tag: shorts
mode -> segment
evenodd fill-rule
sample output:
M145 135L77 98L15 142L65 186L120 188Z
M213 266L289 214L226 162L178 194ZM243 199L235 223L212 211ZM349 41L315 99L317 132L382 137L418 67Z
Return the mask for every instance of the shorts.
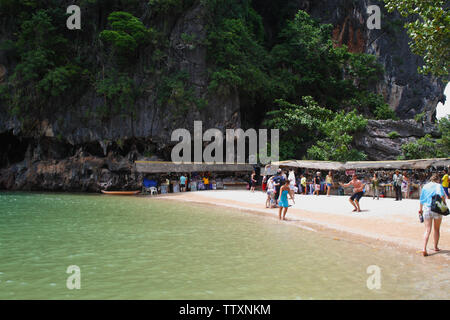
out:
M431 211L431 207L428 207L424 206L423 209L423 218L426 219L434 219L439 220L437 219L442 219L442 215L439 214L435 212Z
M184 188L185 186L185 184L181 183L180 186Z
M330 187L333 185L331 183L327 183L327 186Z
M318 191L320 191L320 187L321 188L320 184L316 184L315 186L315 190Z
M359 201L362 197L364 193L362 191L360 192L355 193L349 198L352 200L354 200Z
M450 188L446 187L443 187L445 193L447 197L449 197L449 193L448 189Z

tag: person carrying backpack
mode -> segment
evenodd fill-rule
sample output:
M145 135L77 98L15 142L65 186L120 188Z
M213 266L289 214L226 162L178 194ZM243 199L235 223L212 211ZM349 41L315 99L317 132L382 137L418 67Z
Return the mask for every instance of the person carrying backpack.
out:
M428 256L427 249L427 245L432 228L434 223L434 251L439 252L438 244L440 236L440 228L442 219L442 215L436 212L432 211L432 207L437 198L436 195L440 196L442 202L445 204L445 193L443 188L440 182L440 178L438 174L433 174L430 180L430 182L424 185L421 192L420 199L419 217L421 222L424 222L425 226L424 243L423 252L423 256Z

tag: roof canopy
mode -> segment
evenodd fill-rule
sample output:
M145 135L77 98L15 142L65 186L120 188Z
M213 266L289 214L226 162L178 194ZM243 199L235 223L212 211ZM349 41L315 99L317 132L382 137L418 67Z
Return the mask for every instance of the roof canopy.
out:
M177 164L172 162L150 161L136 161L135 163L137 172L152 173L166 173L173 172L171 173L192 172L242 172L246 171L249 172L254 170L253 165L249 164L231 164L223 163L225 164L207 163L185 163Z
M341 162L319 161L297 160L293 160L277 162L272 162L271 167L282 167L301 168L321 170L333 170L340 171L338 170L361 169L426 169L432 167L446 167L450 166L450 158L443 158L439 159L429 159L409 160L387 161L370 161L348 162L343 163Z

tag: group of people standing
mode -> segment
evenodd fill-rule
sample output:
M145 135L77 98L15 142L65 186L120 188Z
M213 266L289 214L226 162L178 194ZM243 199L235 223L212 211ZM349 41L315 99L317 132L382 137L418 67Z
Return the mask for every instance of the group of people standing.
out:
M432 203L438 195L445 206L449 196L449 171L447 168L441 180L439 173L433 174L428 182L423 187L420 194L420 205L419 212L420 222L424 223L425 227L423 256L428 256L427 245L431 232L434 226L434 251L440 251L438 246L440 235L440 228L443 215L432 211ZM302 190L305 195L307 184L305 175L300 175L299 188L297 188L293 173L288 176L279 168L277 174L269 178L264 177L263 184L266 184L267 195L266 208L279 208L278 216L280 220L285 220L286 214L289 206L288 195L295 205L294 195L298 190ZM354 208L353 212L361 212L360 203L359 203L365 192L365 184L355 173L347 184L339 183L342 188L353 186L353 192L349 199L349 201ZM406 193L405 198L408 198L409 184L409 180L406 174L401 174L399 170L396 170L393 176L393 183L396 193L396 201L402 200L402 193ZM370 180L373 191L373 199L379 199L379 179L376 172ZM314 195L319 195L321 188L321 173L317 172L313 180ZM327 194L329 197L333 181L332 171L330 171L325 179ZM252 175L252 180L254 179L254 175Z
M393 186L395 191L396 199L395 201L401 201L404 197L405 199L409 198L409 195L410 181L405 171L403 174L398 170L396 170L393 176Z

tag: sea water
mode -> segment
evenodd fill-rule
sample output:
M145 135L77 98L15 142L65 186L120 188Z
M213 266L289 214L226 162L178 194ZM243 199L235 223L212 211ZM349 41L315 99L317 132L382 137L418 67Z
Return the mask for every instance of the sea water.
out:
M402 251L397 248L377 247L351 240L337 239L325 234L305 230L292 223L279 221L274 218L217 207L210 207L153 198L78 194L16 193L0 193L0 299L434 299L450 297L450 272L447 264ZM70 265L78 268L77 280L81 289L73 289L68 280L75 275L67 272Z

